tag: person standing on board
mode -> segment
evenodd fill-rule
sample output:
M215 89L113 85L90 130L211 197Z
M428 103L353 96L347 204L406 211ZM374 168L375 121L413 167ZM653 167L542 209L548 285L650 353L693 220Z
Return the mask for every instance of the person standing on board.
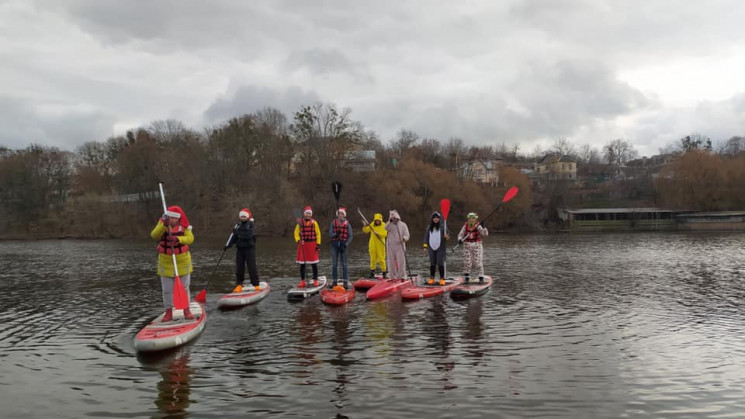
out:
M346 208L340 207L336 213L337 217L332 222L329 231L329 235L331 239L332 267L332 279L333 277L332 289L338 285L338 263L340 260L342 267L342 276L344 289L349 289L348 268L347 260L348 250L348 246L352 243L353 233L350 222L346 218Z
M446 249L447 251L446 241L449 237L448 233L445 229L441 222L441 214L436 211L432 213L430 225L426 230L424 236L423 245L424 249L428 252L430 265L430 277L426 284L434 285L435 267L439 269L439 285L445 286L445 277L444 266L446 258Z
M245 268L247 265L251 284L255 290L261 290L260 286L255 257L255 248L256 238L254 234L254 221L248 208L244 208L239 211L239 222L235 225L226 245L224 249L226 250L234 245L236 246L236 286L233 291L235 293L243 291L244 275Z
M189 247L194 242L194 237L191 226L182 208L178 206L170 206L150 233L152 239L157 240L158 262L157 272L161 279L162 295L165 311L162 321L167 322L173 320L173 291L175 280L175 275L172 254L176 253L176 262L180 279L185 289L187 297L189 296L190 275L193 269ZM187 306L183 312L185 319L193 319L194 317Z
M370 235L369 244L370 266L370 278L374 278L376 267L379 263L383 278L387 278L386 255L386 247L385 243L388 233L383 222L383 215L380 213L375 213L374 215L372 224L363 226L362 232Z
M484 279L483 256L482 236L488 236L488 231L485 225L477 222L478 217L476 213L471 212L467 216L467 221L461 229L458 235L458 243L463 245L464 280L467 284L470 280L470 274L473 268L476 268L479 278L479 282L483 283Z
M405 253L406 247L405 243L410 239L410 235L407 225L401 219L396 209L389 212L389 221L384 225L388 234L386 242L387 246L386 252L387 256L387 266L390 271L390 276L395 279L406 278L406 258Z
M318 286L318 270L317 265L319 261L319 252L321 241L321 232L317 221L312 218L312 208L308 205L304 210L304 216L295 227L294 234L295 240L298 244L297 256L296 260L300 265L300 272L301 280L297 288L304 288L307 286L306 281L306 264L310 264L312 268L313 286Z

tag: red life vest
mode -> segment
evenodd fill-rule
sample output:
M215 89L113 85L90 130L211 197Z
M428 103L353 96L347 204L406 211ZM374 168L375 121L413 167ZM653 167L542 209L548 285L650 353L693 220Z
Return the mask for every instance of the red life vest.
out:
M479 224L474 224L474 226L471 230L469 227L469 223L467 221L464 225L465 231L465 235L464 242L476 242L481 241L481 236L478 228Z
M300 226L300 236L303 241L316 241L315 219L307 220L303 219Z
M346 242L348 239L348 228L349 224L347 220L344 220L344 222L339 222L338 218L334 220L332 226L333 226L333 230L336 235L332 240L335 241L339 241Z
M170 255L175 254L177 255L185 253L189 251L189 246L184 244L175 244L172 249L167 240L168 236L183 236L185 230L183 226L179 225L174 227L170 235L167 230L161 237L157 245L157 252Z

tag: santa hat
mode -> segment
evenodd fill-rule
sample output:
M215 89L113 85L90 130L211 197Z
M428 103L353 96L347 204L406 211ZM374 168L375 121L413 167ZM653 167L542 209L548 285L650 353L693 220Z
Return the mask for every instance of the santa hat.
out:
M167 208L166 214L170 217L179 219L179 224L185 229L190 227L190 224L183 210L180 206L171 206Z
M339 207L339 209L337 211L337 215L343 214L346 218L347 213L346 210L347 209L343 207Z
M251 213L248 208L244 208L240 210L239 214L239 218L242 217L252 218L251 217Z
M307 214L308 214L312 215L313 213L312 208L310 206L306 206L304 209L304 215Z

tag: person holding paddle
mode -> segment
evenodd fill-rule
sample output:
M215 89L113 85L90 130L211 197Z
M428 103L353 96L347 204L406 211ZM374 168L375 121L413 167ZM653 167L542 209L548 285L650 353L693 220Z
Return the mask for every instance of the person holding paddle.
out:
M467 215L467 221L463 226L458 234L458 243L464 245L463 252L464 274L464 282L469 284L470 278L470 274L473 268L477 269L480 283L484 282L483 253L482 236L488 236L488 231L483 222L477 223L478 215L472 212Z
M301 280L297 288L306 288L306 264L310 264L312 268L313 287L318 287L318 270L317 265L319 261L319 252L321 241L321 232L317 221L312 218L313 212L311 206L305 206L303 214L303 218L299 220L294 231L294 238L298 245L296 262L300 264L300 272Z
M233 291L234 293L243 292L244 274L245 268L247 265L251 284L256 291L261 290L256 264L255 255L255 248L256 238L254 234L254 221L248 208L244 208L239 211L239 222L235 225L227 243L223 249L226 250L235 244L236 248L236 286Z
M379 265L382 272L383 279L387 277L386 254L386 248L385 243L388 233L383 222L383 215L380 213L374 213L372 224L366 224L362 229L363 233L370 235L369 244L370 266L370 277L371 279L375 277L376 266Z
M157 272L161 280L162 294L165 312L162 322L173 321L174 289L176 274L172 260L174 254L179 276L187 295L187 307L183 312L185 320L194 318L188 307L190 276L193 269L189 247L194 242L194 237L191 226L182 208L178 206L169 206L150 234L152 239L157 240L158 262Z
M350 223L346 218L346 208L340 207L336 213L337 217L332 221L329 232L331 240L332 262L332 275L333 281L331 286L334 290L338 285L338 263L341 259L343 286L345 290L349 289L348 268L347 262L348 246L351 242L353 237L353 231Z
M432 213L430 225L425 232L423 243L424 250L428 252L430 264L430 277L426 284L435 285L435 267L437 266L439 273L439 285L445 286L445 272L444 268L447 248L445 243L449 237L448 232L441 222L441 214L436 211Z
M389 219L385 226L385 228L388 233L386 242L387 246L386 252L387 256L387 265L390 270L391 278L396 279L407 278L406 255L405 256L406 246L405 244L410 238L408 227L400 218L399 213L395 210L389 211Z

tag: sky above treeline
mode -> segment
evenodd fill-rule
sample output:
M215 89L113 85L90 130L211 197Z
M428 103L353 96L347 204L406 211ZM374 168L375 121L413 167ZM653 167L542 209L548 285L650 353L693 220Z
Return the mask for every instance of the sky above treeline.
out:
M550 148L556 138L599 147L618 137L630 141L641 155L651 155L693 132L709 137L716 143L745 132L745 2L737 0L706 1L650 0L600 1L591 0L409 1L339 1L131 0L0 0L0 146L23 148L33 143L71 150L88 141L102 141L157 120L176 119L198 132L233 117L272 106L290 117L302 106L322 102L353 110L351 116L388 143L401 128L444 142L456 136L467 145L519 145L521 153Z

